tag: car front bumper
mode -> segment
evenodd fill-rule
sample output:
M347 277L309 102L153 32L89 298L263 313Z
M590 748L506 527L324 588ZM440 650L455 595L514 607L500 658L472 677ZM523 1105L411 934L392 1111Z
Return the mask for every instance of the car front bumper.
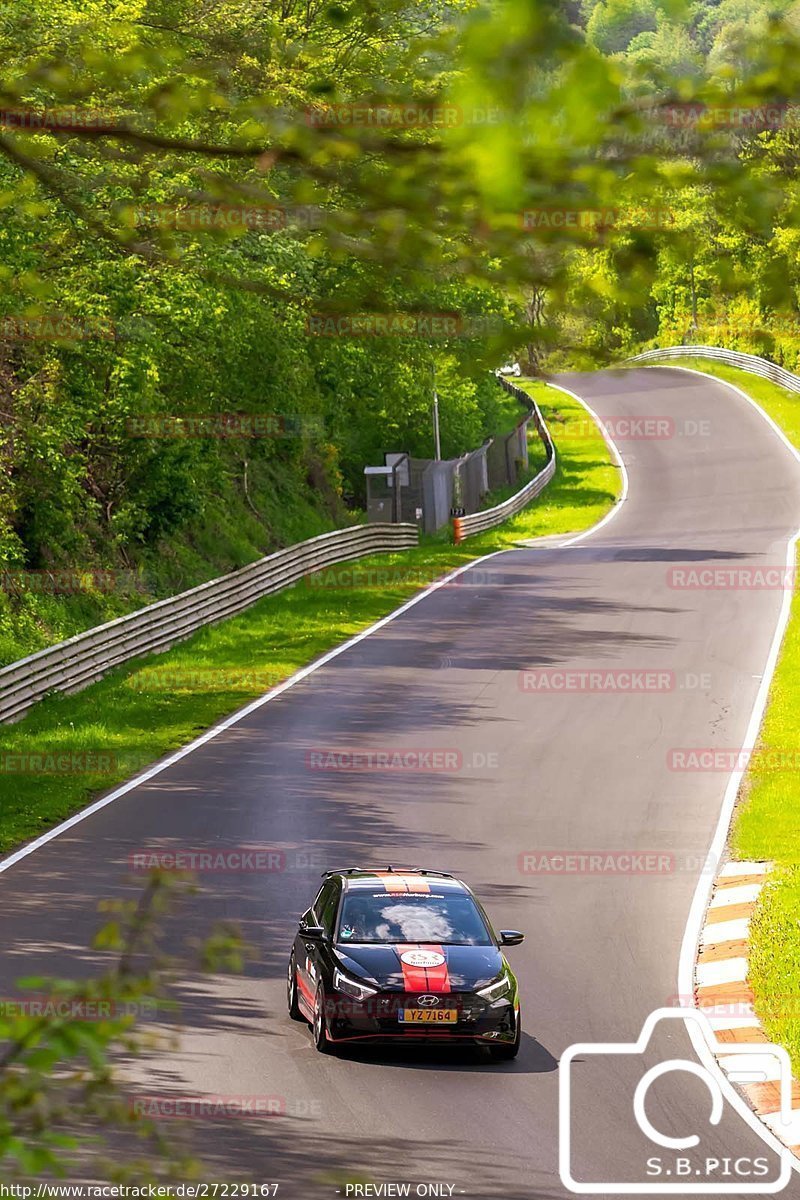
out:
M493 1044L514 1042L519 1020L519 1009L512 997L490 1003L475 993L459 993L443 994L440 999L441 1009L455 1007L458 1013L457 1021L444 1023L404 1023L399 1020L398 1013L400 1009L417 1007L414 995L387 991L361 1003L337 992L326 998L327 1027L330 1040L336 1042L368 1041L393 1042L473 1042Z

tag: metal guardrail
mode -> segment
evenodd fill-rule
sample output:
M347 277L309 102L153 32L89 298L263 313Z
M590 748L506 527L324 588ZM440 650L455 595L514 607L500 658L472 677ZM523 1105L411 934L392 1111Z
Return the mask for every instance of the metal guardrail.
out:
M768 379L793 392L800 393L800 377L777 365L758 356L719 348L697 345L680 345L646 351L626 360L628 363L651 362L667 360L683 357L696 357L709 358L752 373Z
M326 533L281 550L230 573L96 627L0 669L0 723L16 720L49 692L73 693L102 677L113 667L140 656L165 650L202 627L239 613L261 598L285 588L316 570L376 553L404 550L418 544L419 534L415 524L374 524Z
M530 408L530 415L524 419L523 424L534 421L547 454L547 463L538 474L510 498L491 508L453 519L454 540L457 545L466 538L494 527L515 515L542 492L554 475L556 468L556 452L551 436L539 409L534 400L529 394L506 379L501 377L500 382L505 389Z

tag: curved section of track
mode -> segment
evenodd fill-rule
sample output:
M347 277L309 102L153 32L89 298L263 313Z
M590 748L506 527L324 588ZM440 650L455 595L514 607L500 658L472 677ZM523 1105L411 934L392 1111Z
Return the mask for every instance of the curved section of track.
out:
M129 887L128 855L145 847L217 850L261 843L286 852L285 870L206 875L203 897L179 918L178 940L200 935L217 916L239 920L258 956L244 980L184 981L185 1025L179 1049L149 1062L134 1083L147 1094L268 1096L284 1116L196 1125L198 1145L219 1178L281 1182L283 1196L334 1195L346 1180L453 1184L453 1195L521 1197L566 1195L558 1176L558 1056L574 1041L634 1041L648 1013L674 1000L681 939L729 777L724 770L677 770L689 750L741 748L781 605L781 588L745 586L755 568L782 567L800 512L800 475L795 461L757 412L722 385L670 369L650 369L563 378L610 425L630 476L630 495L614 520L572 545L509 551L467 572L185 758L50 842L0 876L4 984L33 970L69 974L96 924L95 901ZM306 1029L285 1017L284 970L294 924L325 867L392 860L438 866L467 878L499 925L527 930L525 945L509 951L523 988L526 1035L518 1061L496 1066L475 1055L358 1051L338 1060L315 1054ZM629 1071L576 1066L576 1171L594 1179L630 1178L643 1160L643 1139L633 1125ZM708 1132L708 1095L690 1078L655 1088L650 1119L672 1133ZM330 769L329 751L447 752L445 770ZM717 1155L758 1154L764 1148L738 1117L729 1114L708 1144ZM690 1049L671 1033L651 1059ZM543 872L544 858L570 853L568 871ZM704 587L719 571L737 572L738 586ZM630 671L650 681L631 692L623 681Z

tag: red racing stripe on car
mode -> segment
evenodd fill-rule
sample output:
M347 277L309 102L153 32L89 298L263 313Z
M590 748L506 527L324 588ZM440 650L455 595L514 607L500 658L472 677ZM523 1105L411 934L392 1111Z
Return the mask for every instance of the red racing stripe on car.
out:
M313 1006L315 998L314 994L312 991L304 981L298 971L296 974L296 979L299 990L308 1003L309 1003Z
M378 879L382 882L387 893L407 892L405 881L402 877L392 873L376 873Z
M447 993L451 991L448 968L443 948L435 945L408 944L410 945L398 945L397 949L403 973L404 987L406 991L431 992ZM408 951L418 951L438 954L445 958L444 962L437 966L423 967L404 962L402 956Z
M405 894L412 893L417 894L430 892L430 885L423 877L403 875L396 872L376 872L376 877L381 880L385 889L389 893L401 893Z
M407 876L404 877L408 892L413 893L430 893L430 885L425 879L419 876Z
M406 952L427 949L427 947L414 944L398 944L396 948L399 957L403 975L404 989L408 992L425 992L427 988L427 977L425 968L415 966L403 961L402 957Z
M427 989L432 992L449 993L451 989L448 966L444 949L440 946L427 946L426 949L441 954L446 960L439 966L425 968L427 979Z

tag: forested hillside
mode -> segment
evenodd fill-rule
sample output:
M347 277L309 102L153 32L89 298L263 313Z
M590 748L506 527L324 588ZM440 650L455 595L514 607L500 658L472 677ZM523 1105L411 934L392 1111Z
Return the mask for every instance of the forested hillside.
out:
M587 39L617 69L622 92L633 105L654 97L665 106L648 114L635 138L618 140L611 152L621 158L631 149L669 161L672 186L662 187L654 198L663 206L662 230L654 237L647 289L631 301L619 248L595 247L572 255L569 294L573 311L557 322L572 350L559 361L571 361L576 353L619 354L646 344L703 341L768 355L793 369L800 366L800 317L798 303L797 207L792 181L800 147L800 114L790 75L781 71L780 25L795 37L800 29L800 5L756 0L703 0L685 5L649 0L583 0L570 6L570 18Z
M439 388L444 455L477 445L503 419L491 368L512 352L539 368L604 362L656 338L677 340L693 330L797 363L797 237L794 218L796 25L791 8L736 0L688 4L657 0L443 2L244 0L18 0L0 4L0 464L0 634L3 657L346 520L361 498L362 468L392 448L431 453L431 388ZM9 571L57 568L121 570L109 592L84 582L72 598L14 586Z
M413 45L444 14L431 12L423 30L413 7L389 6L382 16L368 6L246 2L25 0L1 6L0 157L0 565L6 572L0 598L2 657L253 559L276 547L357 518L346 511L362 502L364 464L380 462L386 448L432 455L431 401L434 373L442 397L442 446L445 456L475 447L503 419L484 341L509 304L504 295L443 269L434 274L394 269L374 246L378 213L355 211L347 160L334 170L339 148L320 149L317 178L297 179L291 164L271 171L263 156L184 152L195 142L248 143L271 120L291 140L316 134L314 121L334 77L343 94L360 96L367 85L402 91L413 84ZM359 311L459 314L456 335L355 336L313 332L315 314ZM16 575L22 569L70 568L64 588ZM98 135L115 126L143 129L152 143ZM365 160L357 169L380 188L391 167ZM380 231L388 243L403 239L401 219ZM407 138L423 142L429 134L414 129Z

